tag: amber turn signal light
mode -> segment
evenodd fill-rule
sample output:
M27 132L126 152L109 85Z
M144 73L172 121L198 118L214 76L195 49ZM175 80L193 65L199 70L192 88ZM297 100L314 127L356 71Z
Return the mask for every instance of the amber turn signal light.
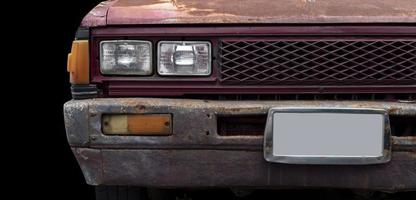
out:
M120 115L103 115L102 120L102 129L104 134L111 135L131 135L164 136L172 134L172 118L170 114L136 114Z
M89 84L89 45L88 40L77 40L73 42L71 51L68 55L67 71L70 73L70 83L75 84Z

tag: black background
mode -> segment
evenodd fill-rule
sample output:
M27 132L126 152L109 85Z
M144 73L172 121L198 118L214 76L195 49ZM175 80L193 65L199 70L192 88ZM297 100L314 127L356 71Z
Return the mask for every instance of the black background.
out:
M66 70L67 57L77 29L83 17L101 1L97 0L60 0L46 1L16 1L11 4L2 3L2 22L0 26L3 34L0 47L5 54L0 55L3 61L0 65L3 70L1 74L0 97L2 101L2 110L9 114L2 121L2 145L4 156L1 163L8 170L2 170L3 177L2 182L6 192L11 194L10 198L6 198L0 193L0 199L54 199L59 200L63 199L90 200L94 199L94 188L86 184L80 169L68 145L65 133L63 115L63 104L71 99L70 92L69 76Z
M57 23L49 28L54 32L51 51L53 58L53 65L47 70L53 81L49 81L55 83L56 88L52 89L57 92L52 95L47 95L54 98L52 103L55 113L49 117L54 122L52 126L53 130L49 131L51 140L46 140L51 142L51 146L47 148L45 153L50 152L52 148L56 150L52 166L48 171L56 174L51 174L53 178L51 183L60 183L53 185L56 187L54 193L63 194L62 197L70 199L95 199L94 194L94 188L86 184L78 165L67 143L64 127L62 109L64 103L70 99L69 80L68 74L66 70L67 54L70 50L75 33L83 17L94 7L101 1L97 0L71 0L56 9ZM55 195L49 197L52 198L57 196Z

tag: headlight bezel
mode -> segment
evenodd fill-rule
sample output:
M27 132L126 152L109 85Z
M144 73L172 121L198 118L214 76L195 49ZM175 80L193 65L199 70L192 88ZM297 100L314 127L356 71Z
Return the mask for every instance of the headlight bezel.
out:
M211 42L207 41L197 41L191 40L193 41L181 40L183 41L175 40L160 40L159 42L158 40L156 47L157 47L156 66L156 72L159 76L164 77L175 77L173 76L181 77L206 77L211 76L213 71L212 56L212 46ZM190 45L195 44L206 44L208 48L208 66L207 73L203 74L175 73L160 73L160 65L161 57L160 59L161 53L161 45L164 43L177 44L181 44L186 45L186 44Z
M99 71L102 75L107 76L141 76L139 77L152 76L154 73L154 58L153 53L154 49L153 44L151 41L145 40L136 40L128 39L126 40L120 39L116 40L103 40L99 42L99 62L98 60L99 67ZM132 72L130 73L122 72L116 73L118 72L105 72L103 69L103 44L105 44L106 43L143 43L149 46L149 68L148 66L149 71L148 73L144 73L136 72L137 73Z

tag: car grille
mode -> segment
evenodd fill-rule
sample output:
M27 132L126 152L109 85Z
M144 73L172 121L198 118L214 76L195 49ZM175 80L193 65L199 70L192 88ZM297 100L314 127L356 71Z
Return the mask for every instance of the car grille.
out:
M223 39L219 43L219 79L222 84L255 85L385 85L414 84L416 80L416 41L410 40L313 40L291 41L269 39L265 40L246 40L242 39L232 40Z

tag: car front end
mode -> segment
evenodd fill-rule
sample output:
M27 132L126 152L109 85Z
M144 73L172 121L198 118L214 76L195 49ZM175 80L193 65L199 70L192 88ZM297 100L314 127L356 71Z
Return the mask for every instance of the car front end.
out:
M120 0L103 2L85 18L69 57L68 67L71 77L73 99L65 104L64 109L67 137L88 184L180 188L222 187L227 188L342 188L387 191L416 191L416 27L412 21L416 16L403 11L407 3L401 4L402 12L380 9L363 17L342 15L344 11L323 16L311 11L318 10L319 2L306 1L287 7L296 9L271 15L267 9L262 13L251 13L250 6L233 8L231 3L223 5L222 13L211 13L212 8L200 8L194 1L181 8L181 2L152 2L155 4L132 5L132 1ZM310 11L307 16L299 15L298 11ZM236 10L249 16L236 16ZM166 9L154 9L161 6Z

